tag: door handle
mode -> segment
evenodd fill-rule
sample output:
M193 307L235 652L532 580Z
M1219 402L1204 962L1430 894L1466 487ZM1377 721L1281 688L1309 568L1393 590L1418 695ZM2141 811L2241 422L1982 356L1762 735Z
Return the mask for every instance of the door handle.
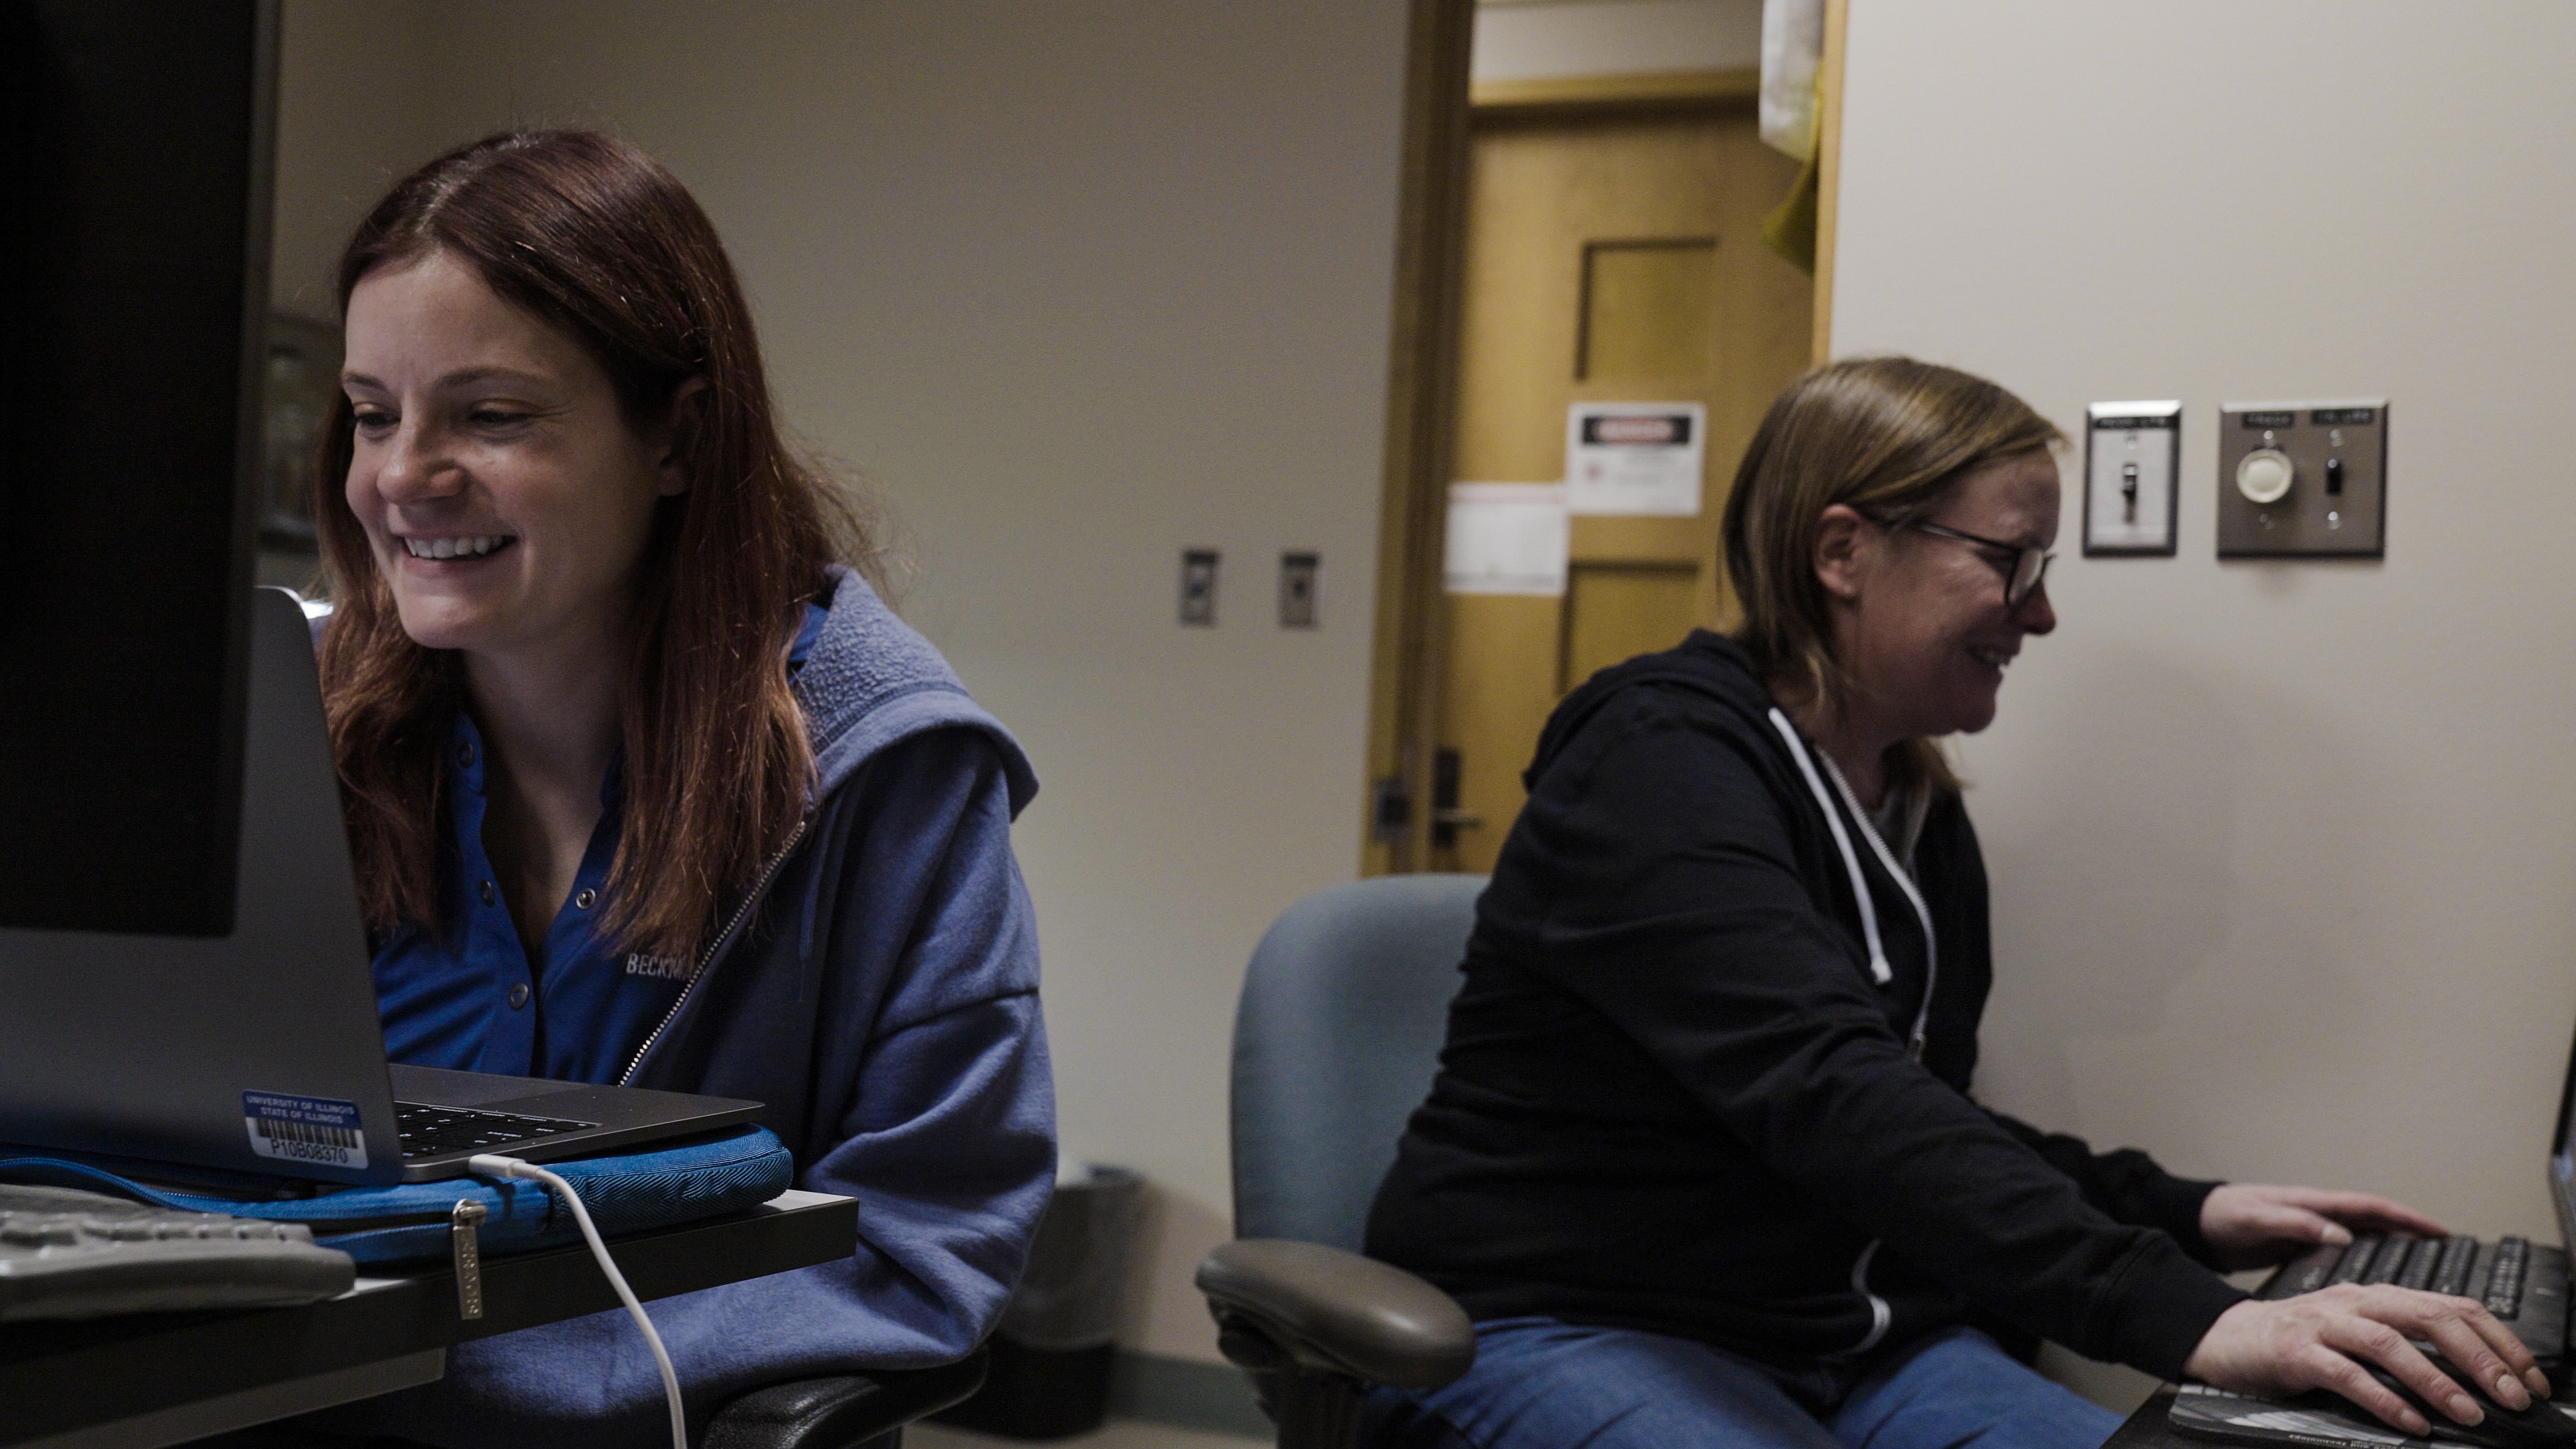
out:
M1459 749L1444 746L1435 752L1430 816L1431 844L1434 849L1455 849L1460 828L1482 828L1482 817L1460 808L1461 759Z

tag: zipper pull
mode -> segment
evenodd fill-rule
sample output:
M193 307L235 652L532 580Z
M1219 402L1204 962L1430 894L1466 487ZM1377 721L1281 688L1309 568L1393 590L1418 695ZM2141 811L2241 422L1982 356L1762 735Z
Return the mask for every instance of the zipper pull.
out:
M484 1205L470 1199L462 1199L456 1203L450 1214L451 1246L457 1285L459 1315L462 1320L479 1320L484 1314L483 1287L480 1273L479 1226L489 1215Z

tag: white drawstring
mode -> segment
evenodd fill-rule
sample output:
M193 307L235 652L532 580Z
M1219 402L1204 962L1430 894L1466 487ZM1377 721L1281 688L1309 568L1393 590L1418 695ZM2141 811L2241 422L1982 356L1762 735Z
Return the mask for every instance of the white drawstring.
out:
M1790 749L1828 823L1829 829L1845 864L1858 905L1873 981L1883 986L1893 978L1882 944L1872 897L1854 849L1813 762L1795 728L1782 711L1775 707L1768 716Z
M1924 1050L1929 1008L1938 974L1937 941L1926 904L1908 872L1901 868L1868 816L1862 809L1841 772L1830 756L1825 756L1824 766L1887 872L1894 878L1915 912L1922 929L1926 947L1927 967L1925 989L1908 1042L1910 1053L1919 1060Z
M1881 1340L1892 1324L1892 1306L1867 1287L1867 1272L1882 1241L1874 1239L1863 1250L1855 1262L1851 1274L1852 1288L1867 1300L1872 1316L1871 1326L1861 1341L1845 1353L1856 1355L1867 1352Z
M1876 919L1874 900L1839 813L1834 809L1812 757L1791 721L1776 706L1768 715L1797 762L1827 822L1847 869L1858 907L1874 982L1884 985L1892 979ZM1926 904L1906 870L1902 869L1858 803L1842 773L1829 756L1823 756L1824 767L1883 866L1899 886L1917 916L1925 940L1927 973L1923 996L1907 1043L1910 1054L1919 1060L1925 1048L1928 1014L1938 973L1937 940Z
M1873 979L1882 986L1892 979L1875 916L1874 900L1848 835L1816 769L1813 758L1785 713L1774 707L1769 716L1799 766L1827 822L1850 877L1869 953ZM1926 979L1922 998L1907 1045L1909 1055L1919 1061L1925 1048L1929 1009L1937 979L1937 943L1927 906L1908 873L1900 867L1830 756L1823 756L1825 770L1880 861L1909 901L1923 930L1926 952ZM1892 1305L1868 1288L1867 1272L1882 1241L1874 1239L1866 1245L1851 1268L1851 1288L1866 1300L1872 1321L1863 1338L1846 1354L1863 1354L1879 1343L1892 1326Z

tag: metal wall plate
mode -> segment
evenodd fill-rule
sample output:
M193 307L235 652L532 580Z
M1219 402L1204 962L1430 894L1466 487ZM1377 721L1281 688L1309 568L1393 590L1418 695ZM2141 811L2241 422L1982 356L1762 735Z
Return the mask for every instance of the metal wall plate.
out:
M2378 398L2224 404L2219 432L2217 556L2221 558L2384 557L2388 402Z
M2178 476L2181 402L2173 400L2098 403L2088 406L2082 552L2087 556L2173 557L2177 551Z
M1214 549L1185 549L1182 554L1179 596L1179 622L1186 627L1213 627L1216 622L1216 595L1220 553Z
M1279 627L1294 629L1313 629L1318 627L1317 591L1320 555L1312 551L1288 551L1281 554L1279 584Z

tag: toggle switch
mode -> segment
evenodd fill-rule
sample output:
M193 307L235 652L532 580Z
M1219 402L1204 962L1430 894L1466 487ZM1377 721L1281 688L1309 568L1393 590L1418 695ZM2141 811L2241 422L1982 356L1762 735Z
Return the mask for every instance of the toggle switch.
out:
M2338 458L2329 458L2324 465L2325 479L2325 492L2330 496L2341 496L2344 492L2345 475L2343 462Z
M2087 556L2172 556L2175 551L2175 501L2178 484L2180 402L2172 400L2091 404L2087 417L2084 552Z

